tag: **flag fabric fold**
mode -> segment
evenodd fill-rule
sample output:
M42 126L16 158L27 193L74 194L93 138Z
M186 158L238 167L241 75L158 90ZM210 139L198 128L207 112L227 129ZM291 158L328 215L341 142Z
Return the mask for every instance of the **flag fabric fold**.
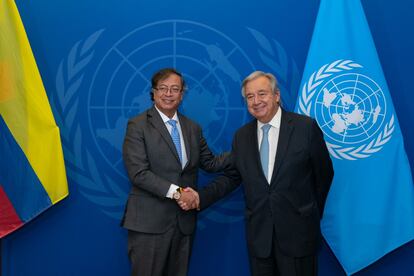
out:
M414 193L412 177L397 117L364 12L359 0L321 0L320 6L309 51L296 107L298 112L315 118L322 129L334 166L335 175L327 200L321 226L322 234L347 274L353 274L371 264L389 252L414 239Z
M17 8L13 0L0 0L0 239L23 225L52 205L56 203L68 195L68 189L59 129L56 125L38 69Z

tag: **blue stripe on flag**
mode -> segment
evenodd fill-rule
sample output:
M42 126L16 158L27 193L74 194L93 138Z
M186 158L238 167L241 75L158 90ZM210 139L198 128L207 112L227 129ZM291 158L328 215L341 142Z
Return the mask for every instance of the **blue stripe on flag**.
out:
M24 153L16 142L9 129L0 115L0 166L1 170L0 177L0 183L2 183L4 190L16 211L16 212L23 222L26 222L33 218L52 204L45 190L29 163Z

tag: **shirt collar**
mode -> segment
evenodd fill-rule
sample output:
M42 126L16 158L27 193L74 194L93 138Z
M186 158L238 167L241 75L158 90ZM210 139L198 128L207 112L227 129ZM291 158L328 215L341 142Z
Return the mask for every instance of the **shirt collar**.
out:
M173 119L171 120L176 120L174 121L178 122L178 117L177 112L175 112L173 117L171 119L162 112L158 109L156 105L154 105L154 106L160 115L164 123L166 123L170 120Z
M280 128L281 122L282 110L279 106L278 110L272 119L266 124L270 124L272 127L279 128ZM258 120L257 121L257 126L259 130L260 130L263 125L266 125Z

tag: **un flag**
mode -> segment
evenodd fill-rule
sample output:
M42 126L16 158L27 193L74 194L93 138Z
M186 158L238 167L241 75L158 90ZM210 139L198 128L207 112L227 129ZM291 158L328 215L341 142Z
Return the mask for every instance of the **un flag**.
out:
M324 134L325 139L334 164L335 175L327 201L321 225L323 235L347 274L355 273L374 262L389 252L414 239L414 193L412 177L398 121L365 16L359 0L322 0L313 35L296 107L297 112L316 118Z

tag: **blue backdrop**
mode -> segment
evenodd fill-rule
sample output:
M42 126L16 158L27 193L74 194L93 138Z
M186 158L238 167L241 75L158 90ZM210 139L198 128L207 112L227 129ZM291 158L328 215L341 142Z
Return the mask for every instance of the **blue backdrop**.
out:
M189 89L182 104L181 111L201 124L210 147L217 153L229 149L234 131L250 119L240 95L240 82L248 74L257 69L273 72L280 80L284 107L293 110L319 5L317 0L283 0L237 1L224 0L200 1L181 0L125 1L93 0L73 1L26 1L16 0L58 124L61 130L69 182L70 196L21 229L2 240L2 275L129 275L129 266L126 250L126 232L119 225L129 187L121 157L121 147L127 119L150 107L149 80L154 71L164 66L174 66L184 73ZM412 170L414 163L414 140L412 104L412 76L414 40L412 11L414 3L410 1L362 0L363 5L397 112ZM243 223L243 194L239 190L200 214L189 275L249 275ZM410 242L358 274L360 275L411 275L413 270L414 243ZM343 271L328 248L323 244L320 253L320 275L343 275ZM206 184L211 176L201 173L200 185Z

